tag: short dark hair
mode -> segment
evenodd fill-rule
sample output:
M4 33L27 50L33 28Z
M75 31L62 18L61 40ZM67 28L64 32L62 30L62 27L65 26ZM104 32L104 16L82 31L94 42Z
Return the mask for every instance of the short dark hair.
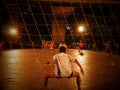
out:
M66 48L63 46L61 46L59 50L59 52L66 52Z

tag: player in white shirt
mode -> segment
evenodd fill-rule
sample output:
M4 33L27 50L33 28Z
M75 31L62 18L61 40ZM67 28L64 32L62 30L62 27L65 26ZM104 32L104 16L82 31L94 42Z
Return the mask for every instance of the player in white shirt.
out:
M51 59L45 64L44 69L46 68L49 63L55 63L55 65L54 72L50 72L45 74L45 78L43 84L43 89L46 90L48 79L48 78L57 77L55 78L66 77L77 77L77 80L78 90L80 90L80 81L81 83L80 77L80 73L76 71L73 71L71 63L72 62L76 63L80 68L80 72L84 75L84 73L83 69L81 65L77 60L77 59L70 55L66 53L66 48L63 46L62 45L59 49L60 52L59 53L54 55L52 59Z

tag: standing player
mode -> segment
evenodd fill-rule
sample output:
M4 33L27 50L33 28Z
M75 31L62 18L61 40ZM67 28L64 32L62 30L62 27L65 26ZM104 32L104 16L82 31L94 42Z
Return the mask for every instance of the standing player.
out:
M79 47L79 53L82 57L84 54L82 50L84 47L84 43L81 41L80 40Z
M51 40L49 47L51 50L54 48L54 45L52 41Z
M108 42L103 42L104 49L104 53L105 52L108 54L107 59L111 64L113 67L114 65L112 58L113 53L111 47L110 48L110 43Z

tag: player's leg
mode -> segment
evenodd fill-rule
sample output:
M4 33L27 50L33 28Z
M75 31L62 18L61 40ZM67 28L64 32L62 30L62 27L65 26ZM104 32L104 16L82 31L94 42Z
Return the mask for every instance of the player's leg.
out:
M78 88L78 90L82 90L80 88L81 81L80 74L78 72L74 71L73 72L72 76L75 77L77 77L76 80Z
M48 78L53 78L57 76L52 72L49 72L44 74L43 86L43 90L46 90L47 85L48 81Z

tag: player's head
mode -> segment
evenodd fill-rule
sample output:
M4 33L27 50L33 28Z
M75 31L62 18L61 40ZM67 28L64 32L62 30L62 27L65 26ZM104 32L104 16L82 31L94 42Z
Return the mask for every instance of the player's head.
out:
M63 46L61 46L59 50L59 52L64 52L65 53L66 52L66 48Z

